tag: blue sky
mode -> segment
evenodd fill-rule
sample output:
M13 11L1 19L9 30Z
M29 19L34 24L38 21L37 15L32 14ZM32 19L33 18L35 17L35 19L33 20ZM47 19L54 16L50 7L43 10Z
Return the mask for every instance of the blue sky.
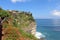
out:
M16 10L23 11L28 11L32 12L34 18L37 19L42 19L55 18L60 18L60 0L0 0L0 6L4 9Z

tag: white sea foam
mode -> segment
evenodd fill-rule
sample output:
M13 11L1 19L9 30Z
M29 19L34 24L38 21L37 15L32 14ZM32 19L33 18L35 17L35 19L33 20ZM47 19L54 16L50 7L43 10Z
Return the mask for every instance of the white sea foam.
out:
M36 31L35 37L39 39L41 38L45 38L45 35L41 34L43 33L37 32Z

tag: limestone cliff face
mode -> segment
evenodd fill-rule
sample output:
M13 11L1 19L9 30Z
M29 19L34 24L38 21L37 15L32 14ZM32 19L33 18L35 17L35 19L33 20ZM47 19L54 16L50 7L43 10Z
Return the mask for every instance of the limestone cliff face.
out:
M35 35L36 31L36 25L33 21L31 24L32 29L31 27L31 34Z
M29 24L29 26L21 29L23 29L23 30L31 34L35 35L36 31L36 26L35 22L31 22L33 23Z

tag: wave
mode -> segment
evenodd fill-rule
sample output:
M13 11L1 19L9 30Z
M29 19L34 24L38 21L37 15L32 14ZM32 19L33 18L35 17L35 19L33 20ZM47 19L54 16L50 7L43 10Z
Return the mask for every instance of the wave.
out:
M35 37L39 39L41 38L45 38L45 34L44 36L41 32L36 32Z

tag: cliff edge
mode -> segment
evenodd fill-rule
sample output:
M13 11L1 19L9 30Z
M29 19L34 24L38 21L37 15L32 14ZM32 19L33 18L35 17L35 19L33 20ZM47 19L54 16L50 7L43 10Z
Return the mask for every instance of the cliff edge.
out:
M36 39L38 38L34 37L36 30L36 24L34 18L32 17L32 13L28 12L21 11L11 10L3 10L1 7L0 10L0 22L2 27L2 31L3 37L2 35L2 40L38 40ZM0 29L1 29L1 28L0 27Z

